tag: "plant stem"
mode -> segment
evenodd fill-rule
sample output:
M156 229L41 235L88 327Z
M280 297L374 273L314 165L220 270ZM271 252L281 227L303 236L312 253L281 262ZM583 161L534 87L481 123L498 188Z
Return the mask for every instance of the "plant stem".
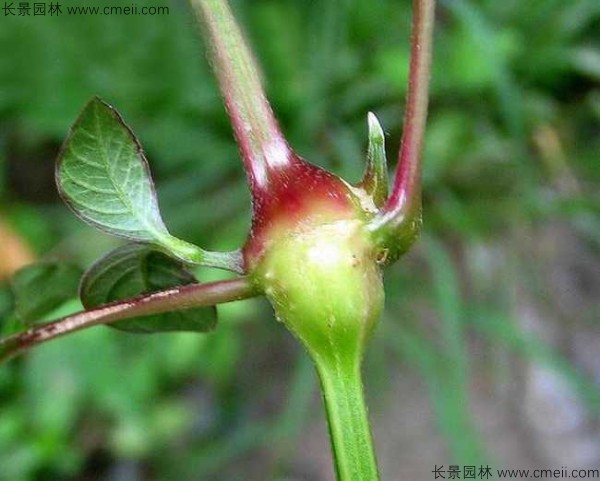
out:
M271 171L288 167L293 161L293 155L279 127L262 87L260 75L255 61L245 42L241 31L236 23L231 11L225 0L190 0L200 22L205 26L211 45L211 56L219 83L242 155L253 193L266 190L269 182L269 176Z
M338 481L379 481L379 476L364 396L359 363L343 361L339 358L335 357L327 360L320 359L317 363L327 415L336 473Z
M221 303L248 298L256 294L255 289L247 278L236 279L202 284L192 284L116 302L88 310L79 312L52 322L37 325L25 331L0 340L0 363L34 346L70 333L101 324L105 324L134 317L204 306L209 306Z
M433 30L435 14L435 0L413 0L413 13L409 80L404 121L404 127L399 154L398 166L391 195L383 209L381 217L375 221L374 230L379 230L394 235L398 228L414 221L416 217L420 217L421 201L421 158L427 115L433 40Z

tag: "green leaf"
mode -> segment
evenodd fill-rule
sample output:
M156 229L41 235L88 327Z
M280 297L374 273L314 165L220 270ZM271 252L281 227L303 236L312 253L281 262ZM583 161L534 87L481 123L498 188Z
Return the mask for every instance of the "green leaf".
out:
M136 241L163 241L170 236L160 216L156 195L146 159L138 141L116 110L98 98L94 98L85 107L73 126L59 157L57 172L58 187L68 204L83 220L108 233Z
M84 275L80 289L81 301L87 309L111 302L172 287L194 283L196 279L177 261L145 244L131 243L118 248L95 263ZM206 332L212 330L216 325L216 308L212 306L176 311L155 315L134 318L113 323L108 325L124 331L138 333L146 333L180 331Z
M16 272L11 280L11 287L14 295L15 313L17 319L26 325L41 319L69 300L77 297L77 291L82 271L77 267L55 262L45 262L27 266Z
M98 98L94 98L85 107L72 127L59 156L56 175L58 188L65 201L79 218L99 229L113 235L139 242L153 243L166 252L186 262L224 268L240 272L240 261L235 254L208 252L194 245L174 237L168 231L161 217L155 190L147 162L140 143L116 110Z

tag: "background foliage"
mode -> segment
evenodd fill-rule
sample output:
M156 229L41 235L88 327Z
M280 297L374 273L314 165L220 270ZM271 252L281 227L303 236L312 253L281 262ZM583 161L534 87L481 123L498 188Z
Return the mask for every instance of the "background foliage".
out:
M385 479L399 479L405 471L415 480L430 479L434 464L462 464L598 466L599 342L597 298L600 284L598 199L600 94L599 3L592 0L441 0L438 13L430 121L426 142L424 181L425 233L415 250L387 272L387 310L367 358L367 389ZM137 336L99 327L46 345L0 368L0 480L211 480L320 480L332 475L314 375L305 357L261 300L222 307L220 325L214 333ZM249 195L229 124L185 2L171 1L169 16L0 17L0 235L0 266L17 256L5 228L13 230L19 249L41 259L58 259L83 268L118 244L77 220L57 198L52 171L59 146L82 106L95 94L116 106L143 143L153 172L165 221L173 234L218 251L241 246L249 225ZM269 95L291 143L301 155L353 181L358 180L366 157L366 112L375 111L386 129L389 159L394 159L399 144L408 67L410 4L407 0L345 0L327 1L259 0L233 3L262 64ZM0 267L0 329L9 329L15 307L5 269ZM48 318L79 309L76 299L59 306ZM196 272L203 281L225 275L205 268ZM528 440L529 452L517 449Z

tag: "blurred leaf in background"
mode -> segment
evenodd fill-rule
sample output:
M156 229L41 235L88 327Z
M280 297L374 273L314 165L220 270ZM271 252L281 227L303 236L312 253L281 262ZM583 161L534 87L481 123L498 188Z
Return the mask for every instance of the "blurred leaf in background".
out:
M500 467L596 467L600 464L598 330L599 255L600 105L600 5L595 0L480 0L439 0L431 105L424 163L425 234L420 247L388 271L385 320L367 356L366 381L384 479L430 480L434 465L492 463ZM324 424L310 366L263 302L247 302L220 307L220 326L211 334L128 335L100 327L48 344L0 368L0 480L301 480L332 479ZM96 94L117 107L142 141L154 175L163 217L174 234L211 249L226 250L241 246L249 224L249 200L236 145L185 2L158 0L152 5L169 6L168 16L118 16L0 17L0 216L32 256L85 266L119 244L78 221L58 200L53 180L54 160L70 126L86 101ZM346 0L302 2L291 0L232 1L261 62L270 98L288 136L301 155L355 182L364 168L367 140L367 111L376 112L387 134L386 149L393 169L400 139L408 69L410 0ZM14 300L6 282L0 289L0 326L13 316ZM53 317L79 309L75 299L54 307ZM200 268L195 273L200 280L216 280L223 274ZM82 2L63 0L63 9Z

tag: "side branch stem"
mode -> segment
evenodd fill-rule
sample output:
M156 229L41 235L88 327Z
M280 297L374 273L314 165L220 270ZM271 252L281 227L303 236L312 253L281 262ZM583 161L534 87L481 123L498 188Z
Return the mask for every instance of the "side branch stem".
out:
M246 277L237 279L201 284L188 285L116 302L81 312L44 324L37 325L21 333L0 340L0 362L5 361L34 346L70 333L101 324L105 324L134 317L204 306L208 306L253 297L256 293L254 288Z
M421 158L427 115L433 39L433 31L435 12L435 0L413 0L413 15L411 41L411 51L409 80L403 133L399 155L398 166L391 195L383 209L383 222L392 228L412 219L406 217L420 216L421 200Z
M243 158L253 192L267 189L270 171L287 166L293 162L293 155L279 127L262 87L259 70L240 29L236 23L230 8L225 0L189 0L201 24L205 26L211 47L211 58L225 102Z

